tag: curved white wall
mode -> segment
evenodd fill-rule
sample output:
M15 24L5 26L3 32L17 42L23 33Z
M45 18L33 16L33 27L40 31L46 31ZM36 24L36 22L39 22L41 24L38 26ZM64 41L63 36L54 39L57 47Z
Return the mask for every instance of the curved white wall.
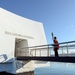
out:
M2 58L1 57L0 62L7 62L5 61L9 62L13 62L15 60L11 59L14 57L15 47L15 39L17 38L20 39L18 38L22 39L26 39L28 43L28 46L34 46L47 44L45 35L43 27L43 24L42 23L31 20L28 19L14 14L2 8L0 8L0 58L2 55L6 55ZM14 71L15 74L15 69L13 69ZM6 56L8 57L6 58L5 56ZM12 68L14 68L13 66ZM13 64L14 66L14 63Z

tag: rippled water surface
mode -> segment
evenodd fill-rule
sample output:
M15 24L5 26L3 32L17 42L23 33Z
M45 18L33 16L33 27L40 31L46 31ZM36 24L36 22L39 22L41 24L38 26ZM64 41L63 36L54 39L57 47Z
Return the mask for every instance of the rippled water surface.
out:
M46 67L38 68L35 69L34 74L35 75L75 75L75 64L73 63L62 63L54 62L50 62L50 66Z

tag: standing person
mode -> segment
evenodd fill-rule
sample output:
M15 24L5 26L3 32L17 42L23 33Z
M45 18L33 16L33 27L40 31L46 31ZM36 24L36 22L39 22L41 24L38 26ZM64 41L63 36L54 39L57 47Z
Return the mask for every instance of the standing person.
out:
M59 45L58 41L56 37L54 37L53 40L54 44L51 45L55 47L53 48L55 53L55 57L56 57L60 56L58 54Z

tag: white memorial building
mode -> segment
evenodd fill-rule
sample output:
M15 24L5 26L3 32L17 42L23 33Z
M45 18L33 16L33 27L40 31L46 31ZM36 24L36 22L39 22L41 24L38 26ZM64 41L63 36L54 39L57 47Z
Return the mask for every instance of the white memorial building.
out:
M33 61L20 61L20 62L15 59L15 56L16 58L18 54L17 50L19 50L21 48L35 46L47 44L44 30L43 25L42 23L28 19L15 14L8 11L2 8L0 8L0 72L5 72L3 71L14 74L18 73L17 74L21 73L34 71L35 67L35 62ZM30 55L30 52L26 50L26 55ZM25 54L24 53L19 52L20 57L21 56ZM22 68L20 63L23 63L24 64Z

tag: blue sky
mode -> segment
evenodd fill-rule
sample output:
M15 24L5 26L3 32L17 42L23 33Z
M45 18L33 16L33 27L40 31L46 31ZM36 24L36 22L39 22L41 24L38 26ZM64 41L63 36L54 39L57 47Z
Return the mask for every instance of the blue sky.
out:
M48 44L52 43L51 31L52 32L53 32L55 36L57 36L58 41L61 42L71 41L75 40L75 0L0 0L0 6L5 9L19 15L32 20L38 21L43 23L44 28L46 36L46 37Z

